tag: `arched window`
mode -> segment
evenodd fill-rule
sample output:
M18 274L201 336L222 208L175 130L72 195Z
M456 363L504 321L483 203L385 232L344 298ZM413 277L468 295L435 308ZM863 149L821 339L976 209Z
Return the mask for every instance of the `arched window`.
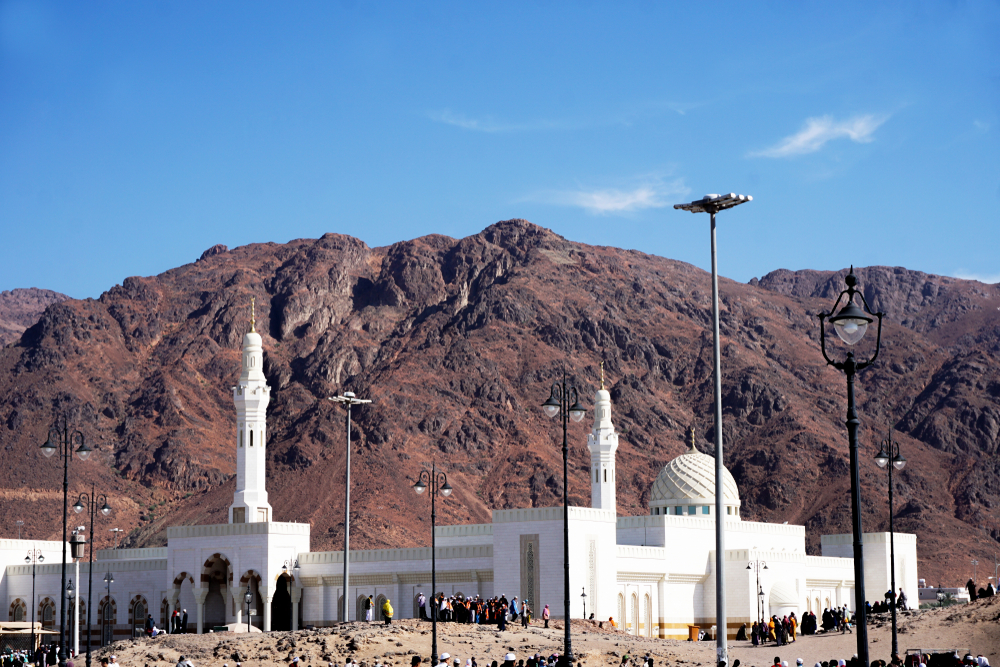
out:
M653 635L652 631L651 610L651 599L649 594L645 594L643 601L643 620L645 625L644 632L644 636L652 637Z
M373 620L377 621L384 622L384 617L382 610L383 605L386 601L386 596L380 594L375 597L374 602L375 607L373 611Z
M54 602L50 598L46 598L40 603L39 616L44 629L54 626L55 608Z
M254 445L253 433L252 429L249 433L249 447L253 447Z
M625 629L626 625L625 612L625 599L623 594L619 592L618 599L618 624L620 629Z
M132 622L132 637L141 636L144 631L145 621L148 613L145 599L140 596L133 600L131 612Z
M639 616L638 597L634 592L631 597L631 607L630 630L630 634L637 635L639 634L639 622L640 618Z

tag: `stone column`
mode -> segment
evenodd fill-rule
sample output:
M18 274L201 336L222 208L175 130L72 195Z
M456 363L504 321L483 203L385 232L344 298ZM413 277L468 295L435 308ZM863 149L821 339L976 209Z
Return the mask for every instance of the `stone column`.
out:
M268 595L267 592L262 590L261 592L261 598L264 609L263 610L264 614L263 623L263 631L267 632L271 631L271 603L274 595Z
M299 630L299 602L301 601L302 593L302 588L298 585L293 585L290 594L292 606L292 630Z
M207 588L200 588L195 590L196 608L196 619L197 623L196 628L196 634L203 634L204 628L204 607L205 601L209 592Z
M665 610L666 600L665 596L666 588L666 576L659 578L657 585L657 605L658 631L658 636L662 639L666 638L666 623Z

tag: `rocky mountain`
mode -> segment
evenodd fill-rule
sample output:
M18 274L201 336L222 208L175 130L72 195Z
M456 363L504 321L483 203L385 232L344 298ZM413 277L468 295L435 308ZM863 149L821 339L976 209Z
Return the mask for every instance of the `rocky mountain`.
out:
M16 341L27 328L37 322L42 313L48 305L69 299L66 295L49 290L34 288L20 288L11 290L0 291L0 347Z
M6 464L0 471L0 508L6 518L25 520L29 535L52 537L60 531L60 465L37 452L49 424L64 414L98 451L89 461L71 463L71 492L107 493L116 512L98 527L98 544L107 544L110 526L126 528L130 545L161 544L167 524L223 522L234 488L233 410L230 389L238 374L240 340L248 325L250 296L257 296L257 327L264 339L266 372L271 388L268 490L277 520L311 522L314 549L338 548L343 534L345 413L325 398L348 389L375 402L353 411L353 544L368 548L429 545L429 505L410 488L422 467L436 460L456 490L439 508L441 523L489 521L492 508L557 505L561 494L561 432L538 408L564 370L590 405L604 359L618 429L619 513L645 514L651 482L665 462L684 451L684 430L693 423L707 452L712 441L710 276L690 265L633 251L577 244L523 220L509 220L462 240L433 235L377 249L338 233L286 243L211 248L197 261L151 278L132 277L95 299L53 303L17 343L0 350L0 443ZM896 480L896 530L919 533L920 575L935 583L965 583L970 556L989 557L998 543L1000 391L999 287L882 266L855 271L871 305L886 312L881 354L875 366L858 374L865 531L887 529L887 479L872 459L891 427L909 463ZM824 363L819 351L817 312L831 307L846 272L781 271L744 284L721 279L725 459L741 488L744 518L806 524L809 552L818 553L820 534L851 531L844 376ZM589 503L587 421L570 426L571 503ZM875 340L871 334L857 347L870 352Z

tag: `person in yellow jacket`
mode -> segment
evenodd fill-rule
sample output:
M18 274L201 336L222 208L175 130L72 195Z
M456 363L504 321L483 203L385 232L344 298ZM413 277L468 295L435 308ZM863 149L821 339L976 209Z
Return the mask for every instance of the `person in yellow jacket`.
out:
M382 606L382 613L384 617L385 621L385 625L390 625L393 614L393 609L389 599L386 599Z
M796 633L798 626L798 621L793 611L789 616L789 624L791 640L792 642L796 642Z

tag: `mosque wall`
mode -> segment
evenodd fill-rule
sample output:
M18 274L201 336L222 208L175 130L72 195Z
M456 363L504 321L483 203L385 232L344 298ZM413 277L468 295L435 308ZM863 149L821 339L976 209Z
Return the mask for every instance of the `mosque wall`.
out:
M872 603L883 599L890 587L891 575L891 563L890 532L863 533L865 568L865 587L867 600ZM902 587L907 596L910 606L917 606L918 587L916 540L916 534L894 532L896 573L896 589ZM853 534L839 534L821 536L821 546L823 555L845 558L853 569Z

